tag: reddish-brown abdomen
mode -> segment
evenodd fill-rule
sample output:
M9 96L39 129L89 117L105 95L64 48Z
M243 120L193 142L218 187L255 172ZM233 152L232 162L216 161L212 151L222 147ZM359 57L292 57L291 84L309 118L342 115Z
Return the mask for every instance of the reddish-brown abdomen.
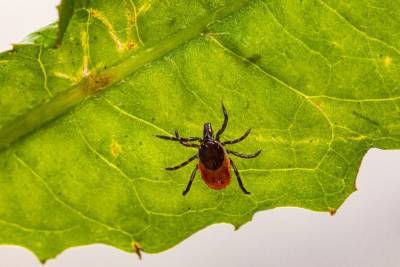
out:
M209 188L213 189L218 190L222 189L229 185L231 179L230 170L230 162L226 155L222 164L218 169L214 170L210 170L206 168L204 164L200 161L198 163L198 169L200 170L202 178Z

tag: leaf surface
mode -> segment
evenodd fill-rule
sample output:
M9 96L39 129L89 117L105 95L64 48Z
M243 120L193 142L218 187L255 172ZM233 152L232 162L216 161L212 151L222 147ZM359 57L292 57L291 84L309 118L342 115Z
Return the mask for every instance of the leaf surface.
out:
M66 1L61 3L59 28L51 26L32 35L29 44L17 45L13 50L0 54L0 243L15 244L30 248L43 262L69 247L95 243L105 243L126 251L133 251L135 245L150 253L164 251L210 224L226 222L238 227L251 219L255 212L277 207L292 206L333 213L355 189L355 179L362 159L369 148L400 149L400 42L396 35L400 25L400 1L349 2L326 0L280 1L215 0L189 1L125 0ZM204 122L211 122L215 132L222 123L221 100L226 104L230 120L222 140L238 138L250 127L253 133L244 141L230 149L250 154L262 148L262 155L252 160L234 159L250 195L243 195L234 179L228 189L217 191L209 190L198 175L187 197L181 196L195 163L172 173L161 168L181 163L197 151L154 137L158 134L167 135L179 129L181 136L201 136Z

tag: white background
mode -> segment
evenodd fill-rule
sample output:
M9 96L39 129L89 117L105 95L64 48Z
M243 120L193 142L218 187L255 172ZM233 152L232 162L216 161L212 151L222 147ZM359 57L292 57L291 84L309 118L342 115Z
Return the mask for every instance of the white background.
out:
M232 226L223 224L212 226L194 235L177 246L163 253L154 255L145 254L143 260L139 261L136 255L126 253L104 245L94 245L69 249L56 258L47 262L45 267L106 266L123 267L140 266L292 266L300 267L305 266L332 267L344 266L355 267L382 266L389 267L400 266L400 199L400 151L384 151L373 149L364 158L357 180L358 191L351 196L333 217L325 213L317 213L301 209L291 208L278 209L257 213L251 222L235 232ZM16 43L22 40L27 34L56 20L57 16L55 7L58 1L43 0L39 1L13 0L0 0L0 51L11 48L10 43ZM32 253L25 249L13 246L0 246L0 266L26 267L32 266L37 267L42 266Z

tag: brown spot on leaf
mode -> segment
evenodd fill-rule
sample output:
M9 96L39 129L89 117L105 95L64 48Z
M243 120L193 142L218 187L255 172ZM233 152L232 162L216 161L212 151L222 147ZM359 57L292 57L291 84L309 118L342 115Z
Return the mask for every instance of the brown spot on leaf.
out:
M134 41L130 40L126 43L126 46L129 50L135 48L137 45Z
M95 72L93 72L86 77L84 82L82 84L83 89L86 93L88 95L92 95L100 91L106 87L111 83L112 79L111 75L107 73L101 73L99 74Z

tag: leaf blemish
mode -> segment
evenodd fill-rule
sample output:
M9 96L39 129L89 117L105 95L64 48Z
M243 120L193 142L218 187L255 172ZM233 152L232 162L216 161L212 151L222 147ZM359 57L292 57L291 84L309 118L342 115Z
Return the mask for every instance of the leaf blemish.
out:
M101 22L106 28L111 37L115 44L119 53L124 51L124 47L115 30L112 24L106 16L98 10L94 9L89 9L89 15L94 18L95 18Z
M130 40L129 40L126 45L129 50L134 48L138 46L137 45L134 41Z
M107 73L103 73L99 74L95 72L94 72L90 74L85 78L85 82L82 83L82 88L86 93L87 96L92 95L100 91L106 87L110 84L112 80L112 76L111 75Z
M391 65L392 63L392 58L388 56L387 55L384 59L384 65L387 66Z
M120 145L115 138L112 138L111 147L110 145L111 149L111 153L114 157L118 157L121 152L121 150L122 150Z
M262 57L260 54L255 54L247 58L247 60L255 64L260 62L260 61Z

